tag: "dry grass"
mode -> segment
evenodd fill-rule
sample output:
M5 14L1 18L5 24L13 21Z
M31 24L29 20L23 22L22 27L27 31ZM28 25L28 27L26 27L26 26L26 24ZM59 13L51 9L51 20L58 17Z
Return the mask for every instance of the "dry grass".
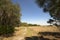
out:
M51 26L53 27L49 26L51 27L48 26L48 27L41 26L43 27L36 26L38 27L30 27L28 28L32 29L37 32L46 32L44 31L51 32L59 32L57 27Z
M12 37L9 37L9 38L4 38L4 39L2 38L3 40L20 40L22 38L26 37L26 36L34 36L37 35L38 32L57 32L58 30L57 27L51 27L51 26L50 27L43 27L43 26L41 26L39 27L38 25L37 27L33 26L32 27L31 26L30 27L16 27L15 29L16 29L15 33L14 33L15 36ZM1 38L0 39L1 39ZM20 38L20 39L19 38Z

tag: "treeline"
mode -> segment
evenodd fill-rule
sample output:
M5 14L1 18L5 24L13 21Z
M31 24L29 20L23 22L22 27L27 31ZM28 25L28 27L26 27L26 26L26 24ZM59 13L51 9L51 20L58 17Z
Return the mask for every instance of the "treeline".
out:
M35 24L29 24L25 22L20 24L22 25L20 26L39 26L41 25Z

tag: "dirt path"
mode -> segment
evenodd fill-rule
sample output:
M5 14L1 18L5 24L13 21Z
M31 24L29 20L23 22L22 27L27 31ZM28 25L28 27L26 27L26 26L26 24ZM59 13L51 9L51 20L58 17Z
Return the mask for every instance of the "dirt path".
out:
M13 37L13 40L24 40L27 30L27 28L25 28L21 31L23 31L23 33L17 36ZM18 30L18 32L19 32L19 31ZM21 35L21 36L20 37L20 35Z

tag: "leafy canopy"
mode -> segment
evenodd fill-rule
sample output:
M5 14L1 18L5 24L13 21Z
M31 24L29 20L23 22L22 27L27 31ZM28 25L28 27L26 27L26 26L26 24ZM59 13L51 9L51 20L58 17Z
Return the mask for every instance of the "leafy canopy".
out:
M54 19L60 21L60 0L36 0L36 3L40 6L38 7L43 8L44 13L45 12L49 12L50 16Z

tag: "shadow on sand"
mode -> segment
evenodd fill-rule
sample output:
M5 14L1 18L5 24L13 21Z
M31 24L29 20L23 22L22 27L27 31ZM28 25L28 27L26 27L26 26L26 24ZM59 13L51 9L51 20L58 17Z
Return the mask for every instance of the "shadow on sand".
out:
M51 40L47 38L42 37L44 36L37 37L39 36L34 36L30 37L25 37L25 40Z
M59 40L55 38L60 38L60 33L58 32L40 32L37 34L41 36L37 36L25 37L25 40ZM51 36L56 37L52 39L43 37L45 36L49 36L47 37Z
M60 38L60 32L39 32L38 35L50 36L54 36L56 38Z

